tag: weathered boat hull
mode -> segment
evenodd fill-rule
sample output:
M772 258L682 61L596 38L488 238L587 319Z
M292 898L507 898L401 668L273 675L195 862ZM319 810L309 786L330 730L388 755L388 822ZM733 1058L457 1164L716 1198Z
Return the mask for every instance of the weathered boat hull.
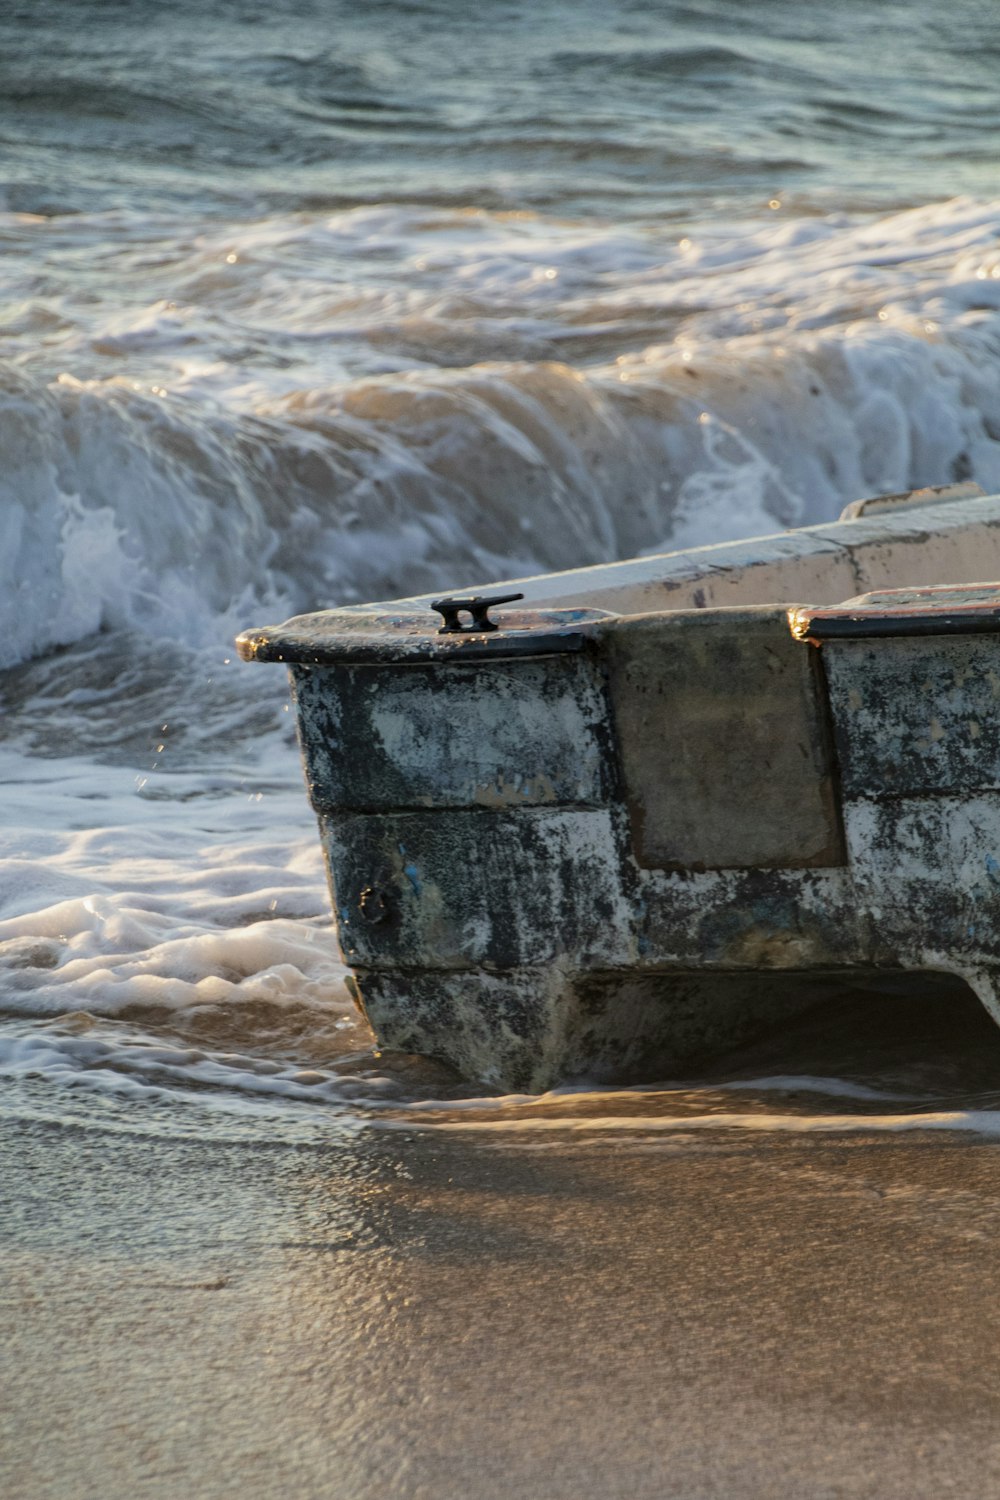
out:
M315 615L239 638L244 656L287 661L292 675L307 782L319 823L343 950L381 1045L445 1058L465 1075L509 1089L541 1089L572 1077L625 1078L672 1070L729 1047L849 983L877 983L898 975L950 975L972 987L995 1016L1000 1005L1000 591L981 595L933 593L814 609L773 604L606 613L587 609L498 613L499 630L439 633L437 618L418 601ZM866 550L870 580L877 550L903 552L919 585L928 550L962 582L978 564L988 534L1000 573L1000 500L932 505L879 523L862 519L776 538L798 572L825 559L835 573ZM604 569L574 600L615 603ZM752 595L757 561L737 570Z

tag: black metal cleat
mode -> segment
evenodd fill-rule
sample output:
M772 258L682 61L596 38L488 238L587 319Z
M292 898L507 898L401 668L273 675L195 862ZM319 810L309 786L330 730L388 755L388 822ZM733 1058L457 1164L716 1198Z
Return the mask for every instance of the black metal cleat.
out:
M433 601L430 607L442 615L444 623L439 629L438 634L465 633L480 633L494 631L499 628L497 623L489 618L488 612L491 607L513 602L525 598L522 592L501 595L452 596ZM472 615L471 625L463 625L459 617L464 613Z

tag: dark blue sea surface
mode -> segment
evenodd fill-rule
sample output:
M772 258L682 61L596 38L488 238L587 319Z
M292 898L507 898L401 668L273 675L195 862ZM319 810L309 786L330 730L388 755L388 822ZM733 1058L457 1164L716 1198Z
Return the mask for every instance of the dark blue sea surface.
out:
M995 190L1000 132L996 11L982 0L817 6L798 0L702 0L698 3L640 0L470 4L467 0L291 0L281 5L93 0L38 0L0 13L0 177L11 209L49 213L156 205L254 213L399 202L578 215L687 218L740 213L779 194L796 213L893 208Z

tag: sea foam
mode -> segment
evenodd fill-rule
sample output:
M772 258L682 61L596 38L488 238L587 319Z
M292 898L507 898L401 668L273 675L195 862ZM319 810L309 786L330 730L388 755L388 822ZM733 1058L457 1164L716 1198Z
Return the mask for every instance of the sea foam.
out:
M0 381L0 442L8 459L0 484L0 661L6 666L109 627L195 645L224 641L238 625L295 610L580 565L821 521L861 494L973 477L988 491L1000 489L1000 257L1000 205L958 200L873 221L842 217L707 228L671 242L653 231L573 226L516 217L383 208L200 230L122 220L93 291L47 295L61 321L39 347L36 320L23 310ZM28 255L36 232L52 255L59 227L20 224L17 240ZM150 236L156 247L158 299L149 302ZM88 237L80 216L64 231L78 250ZM107 237L106 216L96 216L89 233Z

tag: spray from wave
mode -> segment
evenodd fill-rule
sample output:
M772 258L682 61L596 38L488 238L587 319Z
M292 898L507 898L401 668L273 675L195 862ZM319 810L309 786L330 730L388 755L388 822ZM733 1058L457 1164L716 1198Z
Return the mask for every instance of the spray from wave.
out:
M157 285L178 297L148 304L149 224L140 249L127 232L88 303L52 287L46 302L59 327L38 346L38 304L15 320L14 359L0 368L1 665L9 665L109 627L196 645L219 641L251 617L574 566L820 521L862 494L974 477L987 491L1000 489L1000 206L957 201L872 222L820 219L720 231L666 243L658 235L543 224L529 216L455 215L388 209L277 221L156 241ZM344 288L351 264L362 265L354 298ZM107 310L125 279L127 312Z

